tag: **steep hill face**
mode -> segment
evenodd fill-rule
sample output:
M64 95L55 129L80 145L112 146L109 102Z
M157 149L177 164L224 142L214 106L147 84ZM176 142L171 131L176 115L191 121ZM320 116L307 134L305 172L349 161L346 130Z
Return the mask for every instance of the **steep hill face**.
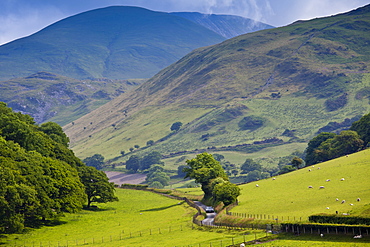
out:
M224 40L225 38L206 28L186 19L166 13L152 11L142 8L117 6L93 10L76 15L57 22L30 36L11 42L0 47L0 69L1 79L26 76L41 71L45 71L80 79L95 78L125 79L130 78L147 78L153 75L161 69L176 61L183 56L196 48L218 43Z
M47 121L53 121L63 125L69 123L78 118L86 114L123 93L135 88L145 81L144 79L120 80L101 79L99 80L79 80L46 72L41 72L22 78L16 78L11 80L0 82L0 100L6 102L14 111L31 115L38 124Z
M75 125L66 125L65 129L71 139L74 150L82 157L99 152L108 157L118 156L120 150L126 150L136 144L143 146L149 139L157 142L144 150L157 150L163 153L171 153L211 148L213 150L223 147L251 144L257 140L275 140L279 143L307 141L321 128L331 122L343 123L346 118L353 119L369 111L370 78L369 74L370 58L370 5L357 10L331 17L297 22L285 27L261 31L239 36L216 45L198 49L161 71L135 91L118 98L75 122ZM183 123L182 129L174 134L170 132L171 124L178 121ZM247 151L241 147L237 150Z
M219 34L228 39L244 34L253 32L265 29L273 28L273 26L260 22L251 19L245 18L239 16L225 15L205 14L194 12L173 12L171 14L185 18L205 27Z

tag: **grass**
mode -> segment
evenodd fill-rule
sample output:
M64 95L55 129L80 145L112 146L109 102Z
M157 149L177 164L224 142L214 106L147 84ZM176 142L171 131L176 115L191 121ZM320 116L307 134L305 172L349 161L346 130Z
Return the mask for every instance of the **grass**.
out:
M337 210L340 214L347 213L370 216L368 212L370 197L370 180L367 178L370 173L370 150L366 150L320 164L318 164L313 167L307 167L294 172L278 176L275 181L271 178L239 186L242 194L239 198L239 205L231 211L240 213L273 215L278 218L287 220L289 215L291 220L293 217L305 219L312 214L324 213L335 214ZM360 202L355 201L358 198L362 198ZM319 189L320 186L325 186L325 189ZM313 189L309 189L308 186L313 186ZM340 204L343 199L346 203ZM327 178L332 181L326 182ZM341 178L346 179L341 182ZM257 183L260 187L255 187ZM335 201L337 197L340 201Z
M246 240L252 240L256 237L251 233L256 233L258 238L266 235L260 231L232 231L217 229L212 229L208 230L203 228L193 227L191 220L196 211L185 203L149 192L123 189L117 189L117 195L121 200L118 202L108 203L99 205L99 210L94 211L84 210L76 214L68 214L61 219L63 224L51 227L45 226L39 229L30 230L24 234L13 234L1 239L0 241L9 246L67 246L67 241L69 246L82 245L85 243L91 246L178 246L206 244L213 242L227 241L231 244L232 238L238 238L241 242L243 233L248 233Z

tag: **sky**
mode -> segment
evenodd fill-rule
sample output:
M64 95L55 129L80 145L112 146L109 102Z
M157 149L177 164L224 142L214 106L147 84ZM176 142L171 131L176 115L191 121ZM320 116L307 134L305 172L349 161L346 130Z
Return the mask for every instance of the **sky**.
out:
M266 23L276 27L287 25L297 20L305 20L338 14L369 4L370 0L0 0L0 45L4 44L13 40L32 34L57 21L76 14L90 10L103 7L120 5L125 6L137 6L156 11L171 12L198 12L208 14L225 14L236 15L252 19Z

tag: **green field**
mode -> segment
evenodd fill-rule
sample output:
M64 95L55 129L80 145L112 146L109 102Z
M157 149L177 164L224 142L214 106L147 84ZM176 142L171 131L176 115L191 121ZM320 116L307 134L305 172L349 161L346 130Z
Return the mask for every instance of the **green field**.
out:
M62 218L62 224L50 227L46 226L39 229L31 230L25 234L13 234L6 238L0 238L0 246L2 241L7 246L78 246L82 245L95 246L183 246L191 245L198 246L209 246L211 242L219 244L231 244L234 238L235 243L239 242L251 240L267 235L261 231L249 231L247 235L241 235L247 231L235 232L221 229L207 230L199 228L194 225L194 230L191 220L196 211L183 202L158 195L150 192L133 190L117 189L117 194L121 201L117 202L99 205L100 211L88 211L84 210L76 214L67 214L65 218Z
M335 214L337 210L340 213L348 213L362 215L369 215L370 189L370 182L369 178L370 170L370 150L365 150L360 152L336 159L310 167L276 177L276 179L271 178L243 185L240 186L242 193L239 199L239 206L235 207L232 211L241 213L274 215L287 220L289 215L291 220L293 217L305 219L311 214L326 213ZM361 198L360 202L356 202L357 198ZM324 186L324 189L319 189L320 186ZM312 189L307 187L312 185ZM342 204L342 200L347 201ZM346 180L341 181L342 177ZM330 178L329 182L325 181ZM335 201L338 197L339 201Z

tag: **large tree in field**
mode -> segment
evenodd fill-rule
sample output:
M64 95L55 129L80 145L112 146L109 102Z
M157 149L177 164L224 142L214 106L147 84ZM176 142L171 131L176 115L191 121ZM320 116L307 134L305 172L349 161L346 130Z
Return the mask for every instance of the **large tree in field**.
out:
M95 167L88 166L80 168L79 173L80 173L81 181L85 186L85 190L87 197L87 208L89 208L93 202L102 203L110 202L114 201L118 201L118 199L114 193L114 184L109 182L107 177L105 173L101 171L98 171Z
M187 165L188 166L183 169L186 174L185 178L194 178L196 183L200 183L204 194L204 200L209 200L212 196L212 188L211 183L213 179L217 178L221 178L226 181L230 180L220 164L216 159L214 159L212 155L207 153L197 154L196 158L186 161Z

